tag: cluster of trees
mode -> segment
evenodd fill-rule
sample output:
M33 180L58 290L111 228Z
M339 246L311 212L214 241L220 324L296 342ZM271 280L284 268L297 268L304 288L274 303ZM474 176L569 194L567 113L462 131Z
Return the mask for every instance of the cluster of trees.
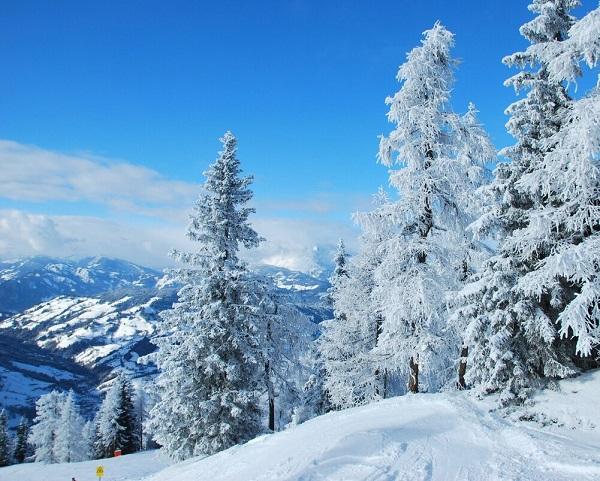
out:
M262 241L249 224L250 177L242 177L233 134L226 132L218 160L207 170L203 193L193 211L187 237L199 244L196 252L172 254L187 267L173 271L173 277L183 285L173 309L165 312L157 359L159 400L151 412L151 424L159 443L176 459L213 453L250 439L266 429L275 430L275 398L286 397L294 423L329 410L358 405L396 394L478 386L485 392L499 392L502 404L524 401L532 388L576 373L596 351L600 338L600 125L600 102L597 88L577 100L569 95L568 84L583 73L582 65L595 66L599 56L600 9L579 20L570 15L578 0L534 0L529 7L536 17L520 29L531 46L503 60L521 70L506 83L527 95L508 107L508 129L517 142L500 153L511 161L499 164L493 180L486 167L497 161L497 154L471 104L462 116L449 107L457 61L452 57L453 35L438 22L424 34L422 44L409 53L396 78L403 84L395 95L386 99L394 131L380 139L379 161L390 169L390 183L400 194L394 201L381 190L372 211L355 215L363 231L361 252L349 260L340 243L330 294L335 314L314 346L302 342L292 348L289 340L303 337L289 307L275 298L267 282L257 279L238 257L239 248L255 248Z
M398 190L400 199L392 201L381 193L373 210L355 216L363 231L361 252L349 263L341 262L333 282L335 313L319 343L325 376L324 385L333 405L341 409L407 391L437 391L450 385L479 387L484 393L498 393L502 406L525 401L533 389L577 373L580 369L597 364L600 333L600 92L597 87L578 99L570 96L569 88L584 71L583 65L594 67L600 57L600 8L577 20L570 11L580 4L577 0L534 0L529 7L536 17L519 29L531 46L504 59L505 64L520 70L505 83L526 94L507 108L507 128L517 142L499 153L510 161L499 164L490 182L483 167L497 156L471 105L464 116L457 115L449 108L455 62L450 54L454 36L439 23L424 33L422 45L412 50L399 70L400 91L386 100L394 130L380 140L379 161L390 169L390 184Z
M40 397L36 403L36 416L31 427L24 418L17 428L14 441L10 440L7 428L7 419L4 411L0 411L0 466L7 465L12 462L21 463L31 456L36 462L53 463L66 463L111 457L118 448L124 454L136 452L145 447L144 419L145 415L145 396L142 390L135 392L132 384L125 374L120 373L113 380L94 419L86 421L82 415L74 393L53 391Z
M14 439L11 439L8 428L8 418L4 410L0 408L0 467L8 466L13 463L23 463L29 452L29 447L27 442L29 430L29 426L26 419L22 418L16 429Z

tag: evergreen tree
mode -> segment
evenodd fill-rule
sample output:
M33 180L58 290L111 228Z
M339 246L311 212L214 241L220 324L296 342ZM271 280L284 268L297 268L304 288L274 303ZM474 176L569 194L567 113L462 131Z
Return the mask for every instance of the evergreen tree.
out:
M469 382L480 386L486 392L501 391L501 403L523 402L532 387L539 385L542 380L566 377L576 372L570 359L568 343L560 342L557 321L566 304L576 293L571 284L557 277L552 284L536 290L537 283L531 288L523 284L532 281L538 268L562 244L563 226L550 224L544 214L555 209L557 200L538 187L531 188L531 180L546 177L544 160L558 145L558 135L564 125L571 101L562 82L551 77L548 68L548 60L541 53L548 49L556 49L565 39L574 19L568 12L580 3L576 0L534 0L528 8L537 16L520 28L521 34L531 42L530 47L505 58L504 64L520 67L521 71L506 81L506 85L514 87L516 91L526 90L528 95L509 106L506 112L510 117L506 127L516 140L515 144L500 152L512 161L496 167L496 176L489 189L489 195L493 199L487 211L477 223L478 235L496 235L500 241L498 252L486 263L473 284L465 291L463 305L458 314L466 320L467 342L470 346L471 369L466 373Z
M147 434L144 429L148 412L148 407L147 396L144 389L141 385L137 388L134 399L136 422L135 421L138 450L142 450L146 449L146 440Z
M29 433L29 424L25 418L21 418L21 420L17 428L16 433L16 441L14 453L14 458L17 463L23 463L27 456L28 452L27 440Z
M252 290L257 297L250 303L258 307L255 311L256 321L260 335L260 350L265 368L264 382L267 394L268 412L268 428L273 431L287 424L290 420L294 409L301 401L301 391L310 370L305 361L309 353L311 342L316 332L315 325L283 296L279 295L269 279L256 279ZM279 406L275 406L277 399Z
M136 423L136 419L133 400L133 390L131 382L124 373L119 373L108 390L101 406L97 417L98 449L104 458L112 456L115 450L120 449L123 454L129 454L138 450Z
M174 257L189 266L173 271L174 278L185 286L178 293L179 300L172 309L163 313L162 337L157 338L158 349L157 362L161 372L157 380L159 399L151 412L151 427L157 440L171 457L182 459L199 454L211 454L255 437L262 429L259 399L264 372L260 347L260 323L249 300L254 299L247 269L237 256L240 246L255 248L261 240L249 224L248 217L255 210L246 206L251 197L251 177L241 177L240 163L236 155L236 138L228 131L221 140L223 147L216 162L205 172L204 192L194 207L187 236L198 244L197 252L190 253L173 252Z
M331 287L328 292L333 302L334 293L336 289L337 284L343 280L343 279L348 277L347 255L343 239L339 238L338 245L333 259L334 265L334 270L329 280L331 285ZM344 313L338 313L339 316L344 316Z
M420 389L437 390L448 380L448 372L459 341L449 327L446 297L448 291L457 289L463 276L463 265L474 245L466 238L465 229L473 219L470 211L475 189L484 182L484 163L495 158L495 152L486 134L476 119L474 106L463 117L450 111L449 102L456 62L450 55L454 36L438 22L424 34L422 45L409 52L406 62L400 66L397 78L402 84L401 90L385 101L390 107L388 118L396 127L387 137L380 137L379 161L389 167L400 166L390 173L390 183L400 192L400 199L385 206L378 216L381 222L387 224L391 234L377 248L381 261L374 271L375 286L373 295L381 316L381 327L375 352L382 369L408 375L408 389L414 393Z
M83 454L83 458L87 460L95 459L97 456L97 426L95 420L88 420L83 426L81 434L81 449Z
M375 248L383 238L383 234L377 230L383 225L378 223L371 229L366 229L361 239L361 248L359 254L348 263L345 255L337 254L336 268L332 277L330 295L333 301L334 319L322 323L323 332L318 341L319 356L322 360L324 373L323 385L332 406L339 409L360 405L384 397L384 391L372 352L380 332L381 318L379 311L373 302L372 295L374 284L373 273L379 261ZM378 202L383 204L387 201L384 195L379 195ZM339 259L344 259L343 266Z
M339 304L335 300L348 277L348 261L343 239L340 238L333 259L334 269L329 280L331 286L328 290L327 297L334 311L334 319L322 324L325 332L317 342L315 352L314 374L310 377L303 389L303 401L296 415L296 423L300 423L311 417L328 411L331 407L330 396L325 387L325 379L336 375L331 371L340 354L339 346L335 346L338 339L337 333L342 331L346 326L341 326L347 323L346 313L340 311Z
M573 341L576 355L589 358L584 362L574 359L583 366L595 366L594 358L600 342L600 214L600 92L596 86L589 94L570 102L562 113L561 128L547 140L546 145L553 146L545 154L539 168L527 171L518 182L518 187L531 196L541 195L545 204L519 236L534 239L554 238L554 242L546 257L540 259L535 268L519 279L517 290L524 296L531 296L541 300L549 299L552 316L562 343ZM600 57L600 7L573 24L566 39L553 46L561 52L547 58L549 77L555 81L572 82L582 75L581 62L585 63L591 68L595 67ZM539 54L548 56L548 51Z
M35 462L54 463L59 462L57 453L56 440L63 406L66 398L65 394L53 391L40 397L36 403L36 417L34 418L28 441L34 448Z
M317 370L315 374L311 374L302 389L298 405L294 407L290 425L297 425L315 417L330 411L330 404L325 392L323 384L323 372Z
M84 422L79 412L79 408L76 402L73 391L69 391L64 400L64 404L61 407L61 413L56 432L55 447L56 460L61 463L79 462L87 459L85 450L82 446L81 439Z
M8 434L8 419L4 409L0 409L0 467L8 466L10 463L10 440Z

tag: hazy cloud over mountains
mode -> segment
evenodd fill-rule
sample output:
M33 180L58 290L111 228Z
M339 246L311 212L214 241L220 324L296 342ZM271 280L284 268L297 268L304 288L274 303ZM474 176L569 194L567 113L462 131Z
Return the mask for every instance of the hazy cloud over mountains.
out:
M5 199L4 209L0 209L0 259L39 254L67 257L102 255L125 258L149 266L160 267L171 264L166 252L174 248L184 249L190 246L184 236L188 213L201 188L201 177L195 183L172 180L154 170L124 161L116 161L85 154L76 155L53 152L7 140L0 140L0 164L3 174L0 180L0 198ZM315 269L326 260L328 247L334 246L339 236L355 238L351 221L325 219L320 215L331 213L336 207L336 197L324 194L312 198L293 200L257 199L258 214L253 219L257 230L268 240L248 259L252 262L266 263L308 272ZM300 220L294 215L286 218L285 211L307 213ZM70 206L68 215L64 211L64 205Z

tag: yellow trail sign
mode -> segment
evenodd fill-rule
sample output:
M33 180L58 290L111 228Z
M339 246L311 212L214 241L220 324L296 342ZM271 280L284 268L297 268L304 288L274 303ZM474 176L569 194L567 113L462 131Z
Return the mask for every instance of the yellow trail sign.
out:
M104 475L104 470L103 466L98 466L96 469L96 475L98 478L102 478Z

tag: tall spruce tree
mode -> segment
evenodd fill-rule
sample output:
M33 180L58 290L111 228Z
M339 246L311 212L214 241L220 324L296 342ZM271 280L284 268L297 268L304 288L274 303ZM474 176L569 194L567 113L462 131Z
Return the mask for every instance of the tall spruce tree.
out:
M373 227L365 230L361 238L361 244L359 254L348 263L345 255L338 251L330 296L333 300L334 318L323 323L323 332L318 341L318 351L323 364L324 375L323 386L328 396L328 400L334 408L341 409L361 405L386 396L373 354L381 324L381 317L379 309L373 302L372 295L374 287L374 271L379 262L377 247L385 236L379 229L383 224L376 222ZM378 205L384 205L387 201L384 195L380 194L376 200ZM361 216L358 223L364 223ZM370 214L369 219L373 218L375 214Z
M61 413L56 433L55 446L56 455L58 463L63 463L78 462L87 459L86 449L82 447L81 439L84 422L75 399L74 391L69 391L65 398L61 409Z
M600 341L600 91L597 87L582 98L570 101L561 113L560 129L545 142L549 148L538 168L526 172L518 182L518 187L532 196L541 196L544 201L544 208L539 210L519 236L538 240L552 237L554 242L546 257L541 258L534 269L519 279L517 289L523 296L534 296L541 300L550 298L549 303L561 343L568 343L574 347L576 363L583 367L596 367ZM593 70L600 58L600 7L577 20L569 30L567 38L552 45L553 49L541 49L539 54L547 62L549 78L558 82L573 82L583 75L582 62Z
M95 420L89 420L84 423L81 433L80 448L83 454L84 459L90 460L99 457L103 457L98 455L97 434L97 425Z
M131 382L124 373L119 373L114 379L111 386L106 394L97 416L98 452L102 457L112 457L115 450L120 449L123 454L129 454L138 451L138 439L136 425L136 416L133 398L133 387Z
M534 0L529 7L536 17L521 27L520 32L532 44L524 51L508 56L503 60L506 65L519 67L521 71L506 81L505 85L514 87L517 92L526 91L525 97L511 104L506 111L510 118L507 124L508 131L515 137L516 143L500 152L511 160L497 166L495 179L489 187L490 206L476 225L479 235L496 235L500 242L497 253L486 263L473 284L465 291L463 305L457 314L466 320L467 342L471 347L467 381L480 386L486 392L501 391L500 402L504 404L524 401L532 387L538 386L546 380L566 377L577 372L570 359L570 346L559 338L559 317L565 306L577 294L573 284L558 276L542 287L536 282L529 286L540 266L560 248L565 227L551 222L546 214L564 202L548 191L532 184L532 179L539 180L547 175L546 159L558 147L571 102L562 80L551 77L548 67L550 61L543 53L560 47L574 21L569 11L580 3L576 0Z
M239 247L255 248L261 240L249 224L248 217L255 211L247 205L253 195L249 187L253 177L242 177L235 136L228 131L221 140L223 147L216 161L204 174L206 178L202 195L195 205L187 236L199 246L194 253L173 252L174 258L189 266L172 271L173 277L184 286L178 293L179 300L172 309L163 313L162 336L156 340L159 348L157 359L161 372L157 380L159 399L151 412L151 427L157 440L171 457L181 459L200 454L211 454L255 437L262 429L260 403L263 367L260 349L260 326L253 306L249 304L251 284L246 267L238 258Z
M8 434L8 419L6 413L4 409L0 409L0 467L8 466L10 463L10 440Z
M451 363L456 356L459 340L449 327L446 297L448 291L457 289L463 276L463 265L474 245L465 236L466 226L473 220L470 210L475 190L484 180L483 163L495 159L495 152L485 132L476 119L474 107L470 106L466 116L453 113L449 104L456 62L449 54L454 42L452 34L438 22L425 33L421 45L408 53L406 62L400 66L397 78L403 85L394 96L385 100L389 106L388 119L396 127L387 137L381 136L378 160L387 167L400 167L390 172L390 184L400 192L400 200L385 205L371 223L382 222L388 225L389 235L377 248L381 261L374 271L375 286L373 295L380 312L382 322L375 351L381 369L408 375L408 390L416 393L419 389L438 390L447 380Z
M29 425L27 419L23 417L17 427L16 432L16 438L14 454L15 461L18 463L23 463L27 456L28 450L28 446L27 441L29 433Z
M30 444L34 447L34 456L36 462L52 463L58 463L56 441L60 420L63 405L65 401L65 394L57 391L52 391L40 397L36 402L36 416L33 421L28 440Z

